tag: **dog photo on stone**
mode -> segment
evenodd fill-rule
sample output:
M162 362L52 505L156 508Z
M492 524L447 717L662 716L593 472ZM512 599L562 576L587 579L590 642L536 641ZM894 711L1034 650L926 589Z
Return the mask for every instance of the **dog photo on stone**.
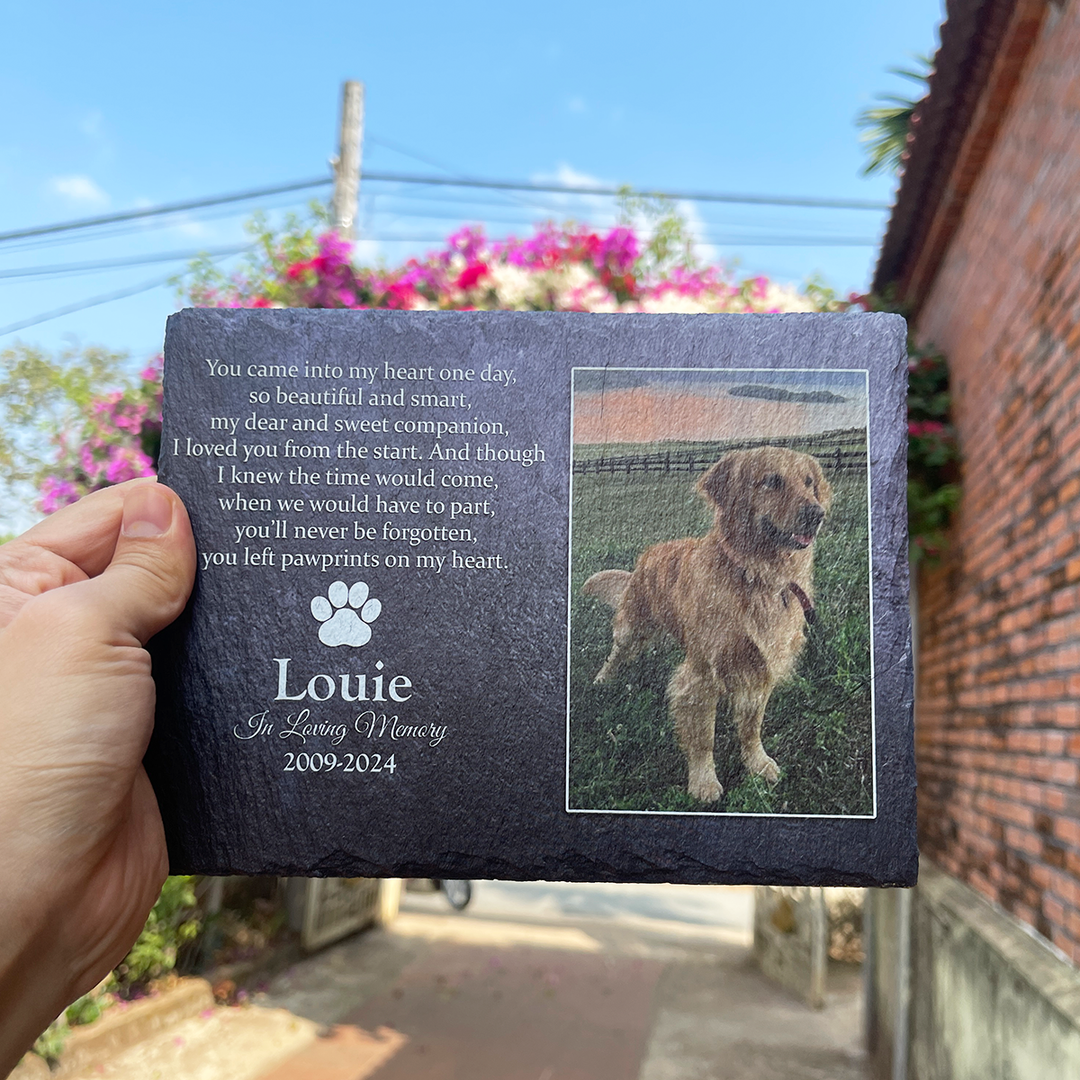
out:
M862 372L763 370L726 371L575 369L574 382L567 809L584 811L872 816L874 793L870 622L866 380Z

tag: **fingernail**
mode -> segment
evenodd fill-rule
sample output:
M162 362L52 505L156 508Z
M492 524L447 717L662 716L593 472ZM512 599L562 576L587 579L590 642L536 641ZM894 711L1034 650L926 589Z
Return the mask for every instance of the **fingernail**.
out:
M155 483L135 486L125 493L122 526L122 534L127 537L140 538L156 537L168 531L171 525L173 512L172 502Z

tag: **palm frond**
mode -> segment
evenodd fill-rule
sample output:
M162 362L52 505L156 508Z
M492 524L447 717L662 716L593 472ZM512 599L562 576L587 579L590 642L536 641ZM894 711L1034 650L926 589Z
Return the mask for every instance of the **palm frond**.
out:
M899 173L913 114L923 95L913 99L897 94L878 94L876 100L882 104L864 109L856 117L856 126L861 129L860 140L864 145L868 161L862 170L863 176L878 173ZM915 57L922 70L890 68L889 72L919 83L924 91L934 63L930 57L920 55Z

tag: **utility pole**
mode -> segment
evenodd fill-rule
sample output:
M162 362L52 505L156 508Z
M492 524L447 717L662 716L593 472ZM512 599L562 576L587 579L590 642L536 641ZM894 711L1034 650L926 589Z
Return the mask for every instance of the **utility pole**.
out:
M335 174L334 189L331 204L331 225L340 236L355 240L361 170L364 110L364 84L357 81L345 81L343 87L338 156L331 161Z

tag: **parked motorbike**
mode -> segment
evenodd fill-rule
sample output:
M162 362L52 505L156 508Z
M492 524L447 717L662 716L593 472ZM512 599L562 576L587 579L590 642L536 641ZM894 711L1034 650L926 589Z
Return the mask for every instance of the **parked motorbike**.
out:
M448 902L455 910L460 911L467 907L472 897L471 881L458 879L409 879L406 885L407 890L413 892L442 892Z
M455 910L460 911L467 907L471 900L472 895L471 882L467 880L446 879L436 882L450 904Z

